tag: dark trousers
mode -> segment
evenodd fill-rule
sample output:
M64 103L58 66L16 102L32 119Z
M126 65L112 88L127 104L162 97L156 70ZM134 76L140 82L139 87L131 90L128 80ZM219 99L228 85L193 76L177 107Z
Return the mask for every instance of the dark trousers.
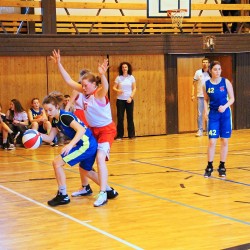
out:
M126 109L127 123L128 137L131 138L135 137L135 130L133 118L134 103L133 99L131 103L127 103L127 101L125 100L121 100L117 99L116 103L117 111L117 137L119 138L123 138L124 134L124 114Z
M16 140L17 144L22 144L22 137L25 131L28 129L27 126L18 124L14 125L15 124L10 124L8 125L13 132L15 136L19 131L20 133L20 134L17 138Z

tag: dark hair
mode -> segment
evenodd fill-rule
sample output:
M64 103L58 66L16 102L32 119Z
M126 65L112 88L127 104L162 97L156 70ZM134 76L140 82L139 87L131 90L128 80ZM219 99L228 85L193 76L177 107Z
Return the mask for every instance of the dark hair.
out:
M20 113L24 111L25 111L21 104L19 100L15 99L12 99L11 101L14 105L14 111L18 113Z
M34 100L38 100L39 102L39 98L34 98L31 100L31 104L33 104Z
M55 106L61 106L62 102L63 102L64 98L63 94L57 91L55 91L51 92L48 96L47 95L44 99L42 104L44 105L45 104L51 104Z
M210 64L209 68L210 72L215 65L220 65L222 64L218 61L212 61Z
M70 95L66 94L65 93L64 98L70 98Z
M126 62L122 62L122 64L121 62L118 68L119 74L119 75L123 75L122 66L122 65L126 64L128 67L128 74L131 75L132 75L132 67L130 63Z
M90 72L88 72L83 75L81 80L87 80L92 83L93 83L95 82L98 87L100 83L101 85L101 78L98 76L96 76Z

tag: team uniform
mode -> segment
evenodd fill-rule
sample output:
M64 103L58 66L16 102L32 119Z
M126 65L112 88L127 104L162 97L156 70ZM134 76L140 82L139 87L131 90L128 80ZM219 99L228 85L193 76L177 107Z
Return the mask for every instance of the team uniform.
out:
M40 107L38 112L36 111L32 108L30 108L30 110L32 114L33 119L36 119L38 115L39 116L42 116L43 112L43 108ZM45 129L43 127L43 123L41 124L39 124L38 131L41 133L46 133Z
M70 127L70 123L74 120L84 127L86 131L82 137L70 151L68 155L61 154L62 159L71 166L73 166L78 163L80 167L87 171L91 171L95 160L97 148L97 143L91 131L86 127L82 121L76 117L73 113L64 111L65 110L60 110L59 120L53 118L52 123L52 127L57 127L61 132L72 140L75 136L76 132L73 128Z
M116 135L116 128L115 124L112 119L110 103L107 97L105 97L106 99L106 103L104 104L99 101L95 98L94 93L88 96L86 96L81 93L78 95L82 95L82 97L84 105L84 112L86 119L93 134L97 140L98 144L98 149L104 151L106 155L106 158L108 161L109 157L110 148L113 142Z
M221 78L221 80L219 84L213 84L210 80L206 81L205 85L206 87L206 92L209 97L209 105L208 124L208 128L209 138L229 138L231 137L232 129L232 119L231 110L229 106L223 113L222 113L218 111L219 106L224 105L228 102L228 94L226 84L226 80L225 78Z
M79 93L75 99L74 109L75 108L74 114L87 126L89 126L84 114L84 106L83 95L80 94Z

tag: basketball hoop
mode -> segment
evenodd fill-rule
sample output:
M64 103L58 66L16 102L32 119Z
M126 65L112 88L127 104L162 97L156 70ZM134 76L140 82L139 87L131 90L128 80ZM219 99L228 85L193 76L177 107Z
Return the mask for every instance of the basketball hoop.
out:
M171 18L172 22L172 24L173 28L177 28L180 29L181 32L183 32L182 28L182 24L183 18L185 15L187 11L186 9L172 9L167 11L167 15Z

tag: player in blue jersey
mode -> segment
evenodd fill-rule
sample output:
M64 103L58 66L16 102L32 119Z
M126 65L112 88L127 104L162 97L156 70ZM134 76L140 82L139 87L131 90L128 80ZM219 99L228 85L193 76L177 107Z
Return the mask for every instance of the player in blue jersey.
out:
M208 163L207 167L205 171L204 177L210 177L213 170L213 161L215 153L216 142L219 137L221 138L220 159L220 164L218 168L219 176L225 178L226 174L225 162L227 157L228 151L228 140L231 136L232 128L232 116L230 107L234 102L234 93L233 88L231 82L227 79L220 76L222 71L221 66L219 61L213 61L210 65L210 69L211 79L206 81L203 87L204 94L205 114L208 121L208 135L209 139L208 150Z
M92 133L90 129L85 126L84 123L73 114L60 109L60 105L64 98L62 94L58 92L51 92L43 101L43 106L49 118L52 118L52 127L50 131L49 135L41 134L43 141L51 142L59 131L70 138L70 142L62 148L60 155L56 156L53 161L53 165L58 186L58 191L56 197L49 201L48 200L48 205L53 206L68 204L70 202L70 198L67 194L66 182L66 178L63 167L66 163L72 166L78 163L80 167L84 169L87 172L93 172L92 167L94 163L96 155L97 149L97 142Z

